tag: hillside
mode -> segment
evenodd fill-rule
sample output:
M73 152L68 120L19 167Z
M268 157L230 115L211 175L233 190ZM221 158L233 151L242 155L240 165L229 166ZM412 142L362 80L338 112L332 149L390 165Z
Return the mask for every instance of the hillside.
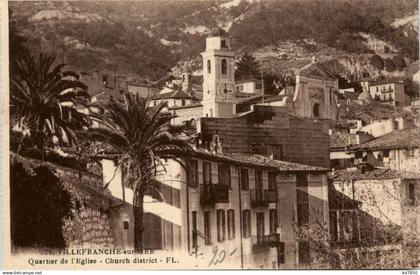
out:
M39 50L55 52L63 61L85 70L102 69L133 73L156 80L166 73L168 69L186 61L191 63L194 69L199 69L200 65L199 53L204 50L206 34L215 26L219 26L230 32L238 57L245 51L254 52L258 59L272 59L269 69L282 72L292 70L315 55L322 60L334 59L343 64L349 59L358 58L362 64L375 53L385 58L391 58L395 55L403 55L408 66L418 59L418 31L415 27L418 5L417 1L406 0L397 2L389 0L313 1L264 1L252 0L202 1L144 1L110 2L106 1L30 2L10 2L11 18L19 32L27 39L28 43L35 51ZM297 48L302 49L299 56L294 56L299 53L289 49ZM347 73L352 73L350 66L343 65ZM265 57L260 54L266 53Z

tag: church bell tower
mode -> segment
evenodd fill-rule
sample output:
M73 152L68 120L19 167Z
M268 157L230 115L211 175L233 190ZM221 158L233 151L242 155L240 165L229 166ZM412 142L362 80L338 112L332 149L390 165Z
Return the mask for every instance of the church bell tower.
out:
M235 54L231 48L231 41L227 32L220 28L217 28L212 31L206 39L206 51L201 53L203 60L203 97L202 101L203 109L203 117L231 117L234 113L234 105L235 101L234 92L235 88L234 71Z

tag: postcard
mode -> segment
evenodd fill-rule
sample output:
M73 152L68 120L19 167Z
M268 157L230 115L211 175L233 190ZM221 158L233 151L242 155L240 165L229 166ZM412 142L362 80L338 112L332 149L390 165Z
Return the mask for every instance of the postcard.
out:
M3 3L1 27L3 100L2 163L2 270L143 270L212 269L331 270L397 269L415 273L420 266L420 100L418 1L341 0L335 1L272 0L146 1L11 1Z

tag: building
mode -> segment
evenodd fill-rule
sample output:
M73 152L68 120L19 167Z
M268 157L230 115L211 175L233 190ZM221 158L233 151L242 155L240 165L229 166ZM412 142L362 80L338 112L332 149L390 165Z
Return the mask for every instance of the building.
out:
M338 120L338 108L335 93L338 89L338 78L330 72L321 64L313 58L312 62L301 69L296 74L296 86L293 98L293 111L296 116L304 118L317 119L323 119Z
M410 104L409 97L405 93L404 84L396 81L383 80L385 81L378 81L369 85L369 91L372 98L376 101L383 102L395 107L401 107L406 106Z
M173 108L186 106L192 104L194 99L193 97L179 87L173 84L169 84L169 85L160 90L156 95L152 97L152 101L151 105L153 106L157 105L162 102L166 103L169 109Z
M255 79L251 79L247 80L244 80L236 83L235 88L236 86L236 92L239 93L249 94L253 95L257 95L262 94L262 85L261 80Z
M350 150L355 153L354 165L361 166L368 166L383 167L399 171L407 171L416 172L420 171L420 128L414 128L413 129L409 129L394 131L388 134L378 137L375 139L353 147Z
M233 118L205 118L201 119L197 126L203 144L210 144L215 138L221 141L224 152L238 153L249 152L265 155L272 155L275 159L304 164L329 168L330 166L328 140L329 142L328 129L322 122L317 122L301 119L291 115L288 109L284 107L254 105L250 111L241 114Z
M234 113L234 104L236 101L234 96L235 88L234 70L235 60L235 54L231 47L231 40L226 32L220 28L213 30L206 39L206 50L201 53L203 60L203 96L202 100L203 110L202 117L232 117Z
M333 189L330 193L330 227L331 245L340 255L339 262L342 268L361 268L365 267L378 268L418 267L420 263L420 255L418 249L420 242L420 207L418 202L420 194L419 188L420 184L420 173L416 172L397 171L386 168L374 168L363 170L353 168L331 172L330 177Z
M191 255L197 268L208 268L208 261L216 249L225 251L226 259L217 267L234 268L262 268L266 269L289 268L303 268L316 267L311 259L311 241L302 240L296 230L309 230L316 221L328 224L328 204L327 169L277 160L257 154L224 153L213 143L214 151L198 147L186 163L187 170L174 160L168 159L164 165L166 171L156 177L157 191L146 194L144 206L145 212L145 247L152 248L157 251L166 251ZM115 178L110 185L111 195L122 197L121 184ZM131 190L125 189L125 200L129 203L132 198ZM317 241L327 242L326 238ZM113 165L108 160L106 164ZM127 242L128 247L133 245Z
M157 94L158 90L158 89L154 87L155 86L149 84L136 81L129 81L127 87L129 93L136 94L142 97L147 97L151 98Z
M405 116L402 114L398 115L393 115L389 118L377 119L373 120L370 124L353 129L353 131L364 132L373 136L378 137L395 131L413 128L415 127L413 120L413 118Z
M361 132L357 134L345 133L338 132L330 135L330 143L329 141L330 149L330 153L331 169L341 169L351 167L353 166L354 158L355 157L354 152L350 152L349 149L352 146L361 144L374 138L370 135Z

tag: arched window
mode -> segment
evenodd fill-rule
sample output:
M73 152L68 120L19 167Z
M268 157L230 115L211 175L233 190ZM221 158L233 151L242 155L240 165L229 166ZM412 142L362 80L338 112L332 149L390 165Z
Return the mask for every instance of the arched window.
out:
M315 103L313 107L313 115L315 118L319 118L319 104L317 103Z
M207 62L207 70L210 75L211 72L211 62L209 59Z
M222 59L221 64L221 71L222 75L226 75L227 73L227 63L226 59Z

